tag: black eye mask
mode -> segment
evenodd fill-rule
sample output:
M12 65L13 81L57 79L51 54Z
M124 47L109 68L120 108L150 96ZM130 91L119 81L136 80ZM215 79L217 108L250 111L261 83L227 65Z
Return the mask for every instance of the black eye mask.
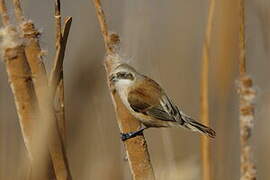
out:
M126 79L133 80L134 78L134 77L131 73L123 72L119 72L116 74L118 79Z

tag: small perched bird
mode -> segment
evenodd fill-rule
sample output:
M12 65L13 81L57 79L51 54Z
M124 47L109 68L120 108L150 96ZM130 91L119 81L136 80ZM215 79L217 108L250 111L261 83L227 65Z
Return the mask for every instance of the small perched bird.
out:
M171 100L166 94L164 90L160 86L160 85L153 80L144 75L137 72L134 68L127 64L124 63L119 65L110 73L109 78L110 85L119 95L123 103L134 117L140 121L143 125L139 130L132 132L120 134L123 141L136 136L142 133L146 129L150 127L183 127L190 130L199 132L213 138L215 137L215 131L205 125L201 124L182 112Z

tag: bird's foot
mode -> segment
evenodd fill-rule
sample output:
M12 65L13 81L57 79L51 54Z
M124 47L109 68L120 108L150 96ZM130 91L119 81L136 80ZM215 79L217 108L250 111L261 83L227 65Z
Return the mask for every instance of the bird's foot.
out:
M120 133L121 139L123 141L125 141L131 138L132 138L132 134L130 133Z
M137 131L126 133L120 133L121 139L122 141L126 141L127 140L135 137L139 135L142 135L144 129L147 129L144 127L142 128Z

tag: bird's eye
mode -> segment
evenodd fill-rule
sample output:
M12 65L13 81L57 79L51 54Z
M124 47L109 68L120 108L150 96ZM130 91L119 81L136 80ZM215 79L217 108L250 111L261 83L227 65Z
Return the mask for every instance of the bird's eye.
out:
M133 80L134 78L132 74L130 73L129 72L126 76L127 79Z

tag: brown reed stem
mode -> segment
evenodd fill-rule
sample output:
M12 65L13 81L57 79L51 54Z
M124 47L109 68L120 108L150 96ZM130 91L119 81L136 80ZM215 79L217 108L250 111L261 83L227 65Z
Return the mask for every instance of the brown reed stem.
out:
M54 18L55 16L56 31L55 30L56 34L56 49L58 49L60 47L62 34L61 33L61 1L59 0L55 0L55 13Z
M49 139L48 138L49 144L49 149L55 172L56 176L58 180L67 179L71 179L71 175L64 147L59 129L58 129L56 116L54 110L53 102L54 94L52 90L48 86L48 81L46 71L42 59L42 51L39 44L39 34L35 27L33 23L29 21L26 22L21 25L26 39L27 39L27 45L25 49L28 61L31 68L32 73L34 77L35 88L37 95L40 107L41 116L43 117L43 124L47 122L47 126L44 126L43 128L47 127L51 133Z
M105 14L101 5L101 4L100 0L93 0L96 9L97 17L99 22L102 35L104 39L104 43L106 52L108 54L114 54L115 52L113 46L114 48L114 46L113 42L111 42L109 33L108 28L108 24L107 26Z
M240 180L256 180L256 167L253 158L253 151L251 145L251 138L253 133L254 121L254 115L255 107L253 102L256 95L256 91L252 88L253 86L252 78L247 75L246 64L246 58L245 25L245 0L240 0L240 30L239 34L240 38L240 47L239 68L240 78L238 91L240 98L239 109L240 113L239 117L240 125L240 152L241 156L240 161L241 171Z
M2 53L6 67L6 70L8 74L8 77L14 98L20 125L22 132L23 139L25 144L31 165L33 165L34 160L38 159L39 155L36 148L34 140L34 129L36 126L39 119L38 114L38 105L32 79L32 74L25 54L23 42L17 29L9 24L7 12L4 1L0 1L0 5L1 9L0 13L3 21L5 34L2 34L3 41L9 41L2 45ZM34 179L39 179L43 180L48 179L46 172L46 166L43 164L38 164L38 166L33 166L29 167L31 173L27 175Z
M48 80L46 70L42 58L42 51L40 47L39 40L39 36L40 34L31 21L27 21L22 18L23 14L19 0L14 0L15 6L16 16L17 20L21 23L21 28L24 34L24 37L27 42L25 47L25 51L28 62L30 66L33 78L35 89L37 96L39 104L39 108L41 117L41 121L36 131L42 135L36 138L36 143L40 146L45 146L45 149L49 144L49 150L56 176L58 180L71 179L71 174L69 168L65 151L63 143L58 128L55 114L53 104L53 98L51 89L49 89L48 84ZM49 136L43 136L49 132Z
M155 179L154 174L149 155L146 141L143 135L125 141L124 143L128 157L128 159L133 177L134 180L143 180L141 179L153 180ZM119 55L116 50L115 46L117 46L120 40L118 35L114 34L109 35L104 12L101 5L100 0L93 0L96 9L97 15L101 30L104 39L105 49L107 54L104 61L105 66L107 74L107 78L112 70L120 63L121 63L121 59ZM120 128L120 131L124 133L129 132L136 130L140 127L140 122L131 115L123 104L118 94L114 92L111 92L111 95L115 110L118 124Z
M65 117L64 96L64 92L63 65L65 53L66 46L69 33L72 21L71 17L66 18L64 25L64 29L62 31L61 20L61 7L60 0L55 0L55 11L56 33L56 53L52 69L50 76L50 80L49 83L52 90L53 96L55 100L56 104L55 105L56 113L58 125L60 131L61 137L65 145L66 136Z
M53 94L55 94L57 88L59 83L61 80L62 76L64 59L66 46L69 33L72 21L72 17L67 17L64 23L64 27L61 33L61 30L59 30L60 34L56 40L56 54L55 56L53 65L52 70L50 74L50 83L52 90Z
M208 89L209 85L209 70L210 48L211 38L213 23L214 12L215 6L215 0L209 0L208 18L207 21L206 29L205 38L203 46L202 61L201 82L201 93L200 97L201 99L200 104L201 118L201 122L207 126L211 125L210 124L209 115L209 99L208 95L209 91ZM205 136L201 136L201 150L202 166L203 180L210 180L212 179L211 172L211 156L210 139Z
M245 0L240 0L240 32L239 36L240 42L240 53L239 64L239 68L240 76L244 76L245 75L247 71L246 70L246 56L245 52L246 50L245 33Z

